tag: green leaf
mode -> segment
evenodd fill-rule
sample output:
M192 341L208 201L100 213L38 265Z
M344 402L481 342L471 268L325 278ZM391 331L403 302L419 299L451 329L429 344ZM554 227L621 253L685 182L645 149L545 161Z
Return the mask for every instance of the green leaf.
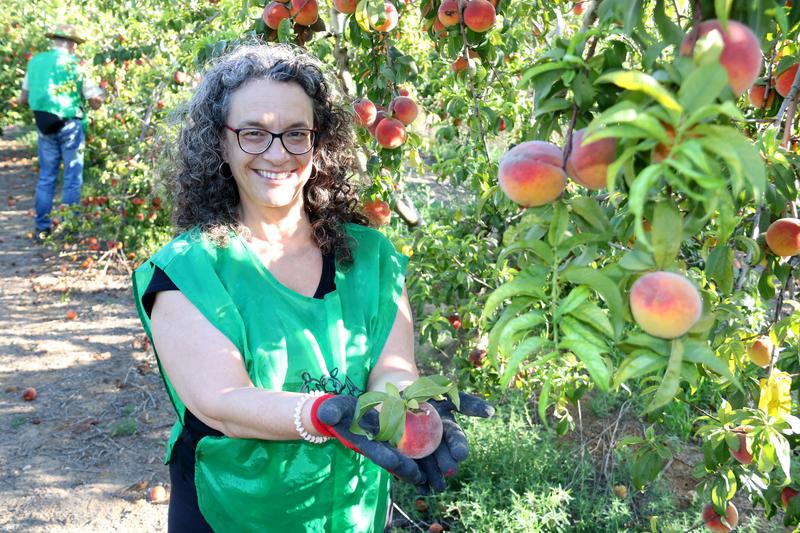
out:
M738 166L741 170L741 175L748 179L755 200L760 201L766 189L766 173L764 163L758 150L753 143L734 128L726 126L710 125L699 125L694 129L703 136L698 139L705 149L721 157L731 169ZM733 188L734 192L740 192L743 188L743 184L734 179Z
M549 266L555 261L555 257L553 253L552 248L542 241L536 240L526 240L516 241L502 250L498 257L496 265L501 265L502 263L511 253L528 250L534 252L545 264Z
M631 480L633 485L636 489L641 491L645 489L648 484L654 481L664 466L664 462L654 450L647 450L637 456L633 463L631 470Z
M430 375L421 377L402 391L401 395L406 401L413 399L419 402L423 402L429 399L442 396L448 393L455 385L447 377L439 375Z
M358 397L354 415L353 425L351 428L357 426L358 420L359 422L366 412L380 404L386 399L387 395L385 392L371 391L370 392L366 392Z
M547 375L543 382L539 397L538 406L538 412L540 419L545 427L549 429L546 413L547 408L549 405L549 395L552 384L552 373L549 369Z
M585 196L575 196L569 200L569 204L574 212L594 228L603 233L611 232L611 225L608 217L601 207L600 207L595 199Z
M553 318L558 319L561 315L570 313L588 299L591 294L590 290L584 286L577 286L560 302Z
M503 354L510 355L512 352L512 347L515 335L523 332L530 331L537 326L543 323L545 319L541 311L535 310L514 318L508 322L502 332L500 340L500 350Z
M714 5L716 16L722 28L727 28L728 19L733 0L714 0Z
M569 315L592 327L610 338L615 338L615 330L608 317L599 306L593 302L587 301L574 310L569 312Z
M541 64L528 69L523 73L518 84L518 88L523 89L537 76L545 72L556 70L561 70L571 68L569 63L565 61L556 62Z
M491 330L489 334L487 349L487 354L491 360L495 361L497 352L497 347L503 330L508 322L514 318L520 311L533 303L534 301L516 300L505 308Z
M667 364L667 358L646 349L639 349L634 351L627 357L620 364L614 377L612 386L615 390L623 383L629 379L634 378L639 378L659 370Z
M636 219L635 232L637 240L643 246L649 249L651 248L649 241L642 224L642 220L644 212L644 207L647 201L650 189L656 185L661 177L663 168L661 164L654 164L646 167L635 178L630 188L628 201L630 210L636 215Z
M731 372L727 365L724 361L717 357L708 345L707 341L702 341L691 339L684 340L684 359L689 362L704 365L723 377L729 381L741 391L745 392L738 380Z
M717 62L711 62L695 68L683 82L678 92L679 101L687 113L692 113L713 103L720 94L728 85L727 71Z
M621 349L626 351L631 349L631 347L637 347L646 348L653 352L661 355L666 358L670 353L670 342L666 340L654 337L648 334L640 332L634 332L618 344Z
M549 345L550 341L546 338L534 336L526 339L520 343L511 355L508 361L505 369L500 379L500 386L506 388L517 372L521 363L533 353L540 351ZM532 364L537 366L555 357L559 353L554 351L549 353L538 359Z
M598 349L604 352L609 352L608 340L596 330L587 326L583 323L570 316L564 316L557 322L565 337L566 338L583 340L593 345Z
M586 137L584 142L589 143L595 140L595 134L602 132L609 124L625 124L636 127L649 136L663 142L669 142L670 140L662 123L650 114L642 111L634 104L628 101L624 101L608 109L594 119L588 128ZM639 137L644 137L644 135L639 135Z
M597 79L596 83L612 83L624 89L643 92L657 101L664 107L669 110L680 112L683 110L681 104L677 102L672 94L662 86L650 75L642 72L630 70L622 70L604 74Z
M720 289L726 293L731 293L733 286L733 249L725 245L719 245L710 251L705 267L706 277L714 281Z
M664 406L668 403L673 400L679 388L684 350L683 342L679 339L674 339L671 345L671 353L664 376L650 403L644 412L647 413Z
M368 13L369 0L360 0L357 5L354 14L355 16L355 20L360 28L365 32L370 33L373 31L369 22L369 11Z
M480 220L481 218L481 214L486 203L499 189L499 185L493 185L481 195L477 205L475 219Z
M380 428L378 433L374 438L379 441L389 441L392 445L396 445L402 437L404 429L406 416L406 408L404 402L398 397L389 396L384 401L379 416L379 424Z
M608 276L597 270L587 267L583 267L569 266L561 274L562 278L571 283L586 285L598 293L605 302L610 312L610 319L618 336L622 329L623 305L622 297L618 287Z
M551 246L555 247L563 240L567 227L569 224L569 213L562 202L557 201L553 203L553 212L548 231L548 241Z
M516 278L502 285L493 292L487 299L480 320L484 323L493 313L501 303L507 299L525 295L545 299L545 294L543 289L544 283L544 278L522 274Z
M669 201L662 201L656 205L653 219L651 236L652 240L653 254L656 266L662 269L670 266L678 255L683 238L683 229L682 216L674 204Z
M640 250L633 250L626 253L620 260L618 264L622 268L629 271L636 272L654 270L656 266L651 255Z
M684 37L684 33L678 25L674 23L666 13L664 0L656 0L656 2L653 14L655 25L666 42L678 46Z
M609 369L603 356L603 352L593 344L580 339L572 338L561 341L559 345L561 348L565 348L573 352L584 365L587 371L597 386L604 392L609 390L610 373Z

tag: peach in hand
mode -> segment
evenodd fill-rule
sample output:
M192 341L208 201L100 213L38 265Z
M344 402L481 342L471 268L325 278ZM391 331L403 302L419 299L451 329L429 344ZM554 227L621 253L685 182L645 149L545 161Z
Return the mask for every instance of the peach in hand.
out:
M696 286L685 277L679 274L663 271L658 271L643 275L633 284L630 294L630 305L634 320L645 332L656 337L667 339L677 338L688 332L699 319L702 313L702 300Z
M416 411L407 410L403 435L397 445L398 451L413 459L423 458L434 452L441 442L443 431L442 421L437 411L428 402L422 402Z

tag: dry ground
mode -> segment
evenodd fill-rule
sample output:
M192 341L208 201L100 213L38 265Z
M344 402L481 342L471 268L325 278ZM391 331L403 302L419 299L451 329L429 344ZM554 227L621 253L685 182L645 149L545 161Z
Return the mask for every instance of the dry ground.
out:
M27 235L33 228L32 208L36 176L32 156L21 144L6 137L0 138L0 332L0 413L0 531L127 532L166 531L167 506L147 503L144 498L147 485L168 482L168 470L162 463L165 441L174 417L148 346L144 346L142 331L134 307L127 273L85 270L53 250L37 244ZM22 392L32 386L39 394L33 402L22 401ZM67 310L77 311L77 319L67 320Z

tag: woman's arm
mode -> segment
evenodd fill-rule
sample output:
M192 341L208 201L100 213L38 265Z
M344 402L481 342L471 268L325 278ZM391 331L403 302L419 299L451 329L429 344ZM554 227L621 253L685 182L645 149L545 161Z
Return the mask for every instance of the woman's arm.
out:
M419 373L415 363L414 344L413 317L405 286L398 304L396 317L386 343L376 364L369 375L368 390L373 391L385 391L386 383L391 382L401 390L409 385L419 377Z
M162 366L173 387L186 406L199 420L230 437L269 440L295 440L300 438L294 426L294 409L301 394L286 392L269 391L254 387L246 370L242 356L230 340L214 327L180 291L164 291L157 294L152 311L151 330L154 344ZM302 423L310 435L318 435L311 422L310 413L312 401L307 401L301 416Z

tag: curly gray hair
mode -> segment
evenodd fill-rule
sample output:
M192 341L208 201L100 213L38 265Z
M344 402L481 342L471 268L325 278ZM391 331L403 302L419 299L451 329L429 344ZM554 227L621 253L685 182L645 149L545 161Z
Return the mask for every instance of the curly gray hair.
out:
M352 115L338 100L326 79L325 72L320 61L299 48L287 45L246 44L239 47L215 60L207 70L187 105L180 110L178 117L182 125L176 145L171 148L176 152L167 180L173 202L173 222L179 233L197 226L211 239L224 246L231 229L246 236L249 232L239 221L239 193L229 168L222 158L221 138L233 93L252 79L297 83L312 100L315 127L318 131L313 160L316 176L304 186L304 207L312 225L314 239L324 254L333 251L341 265L351 262L350 246L341 224L348 222L368 225L366 217L358 211L358 200L348 177L354 166Z

